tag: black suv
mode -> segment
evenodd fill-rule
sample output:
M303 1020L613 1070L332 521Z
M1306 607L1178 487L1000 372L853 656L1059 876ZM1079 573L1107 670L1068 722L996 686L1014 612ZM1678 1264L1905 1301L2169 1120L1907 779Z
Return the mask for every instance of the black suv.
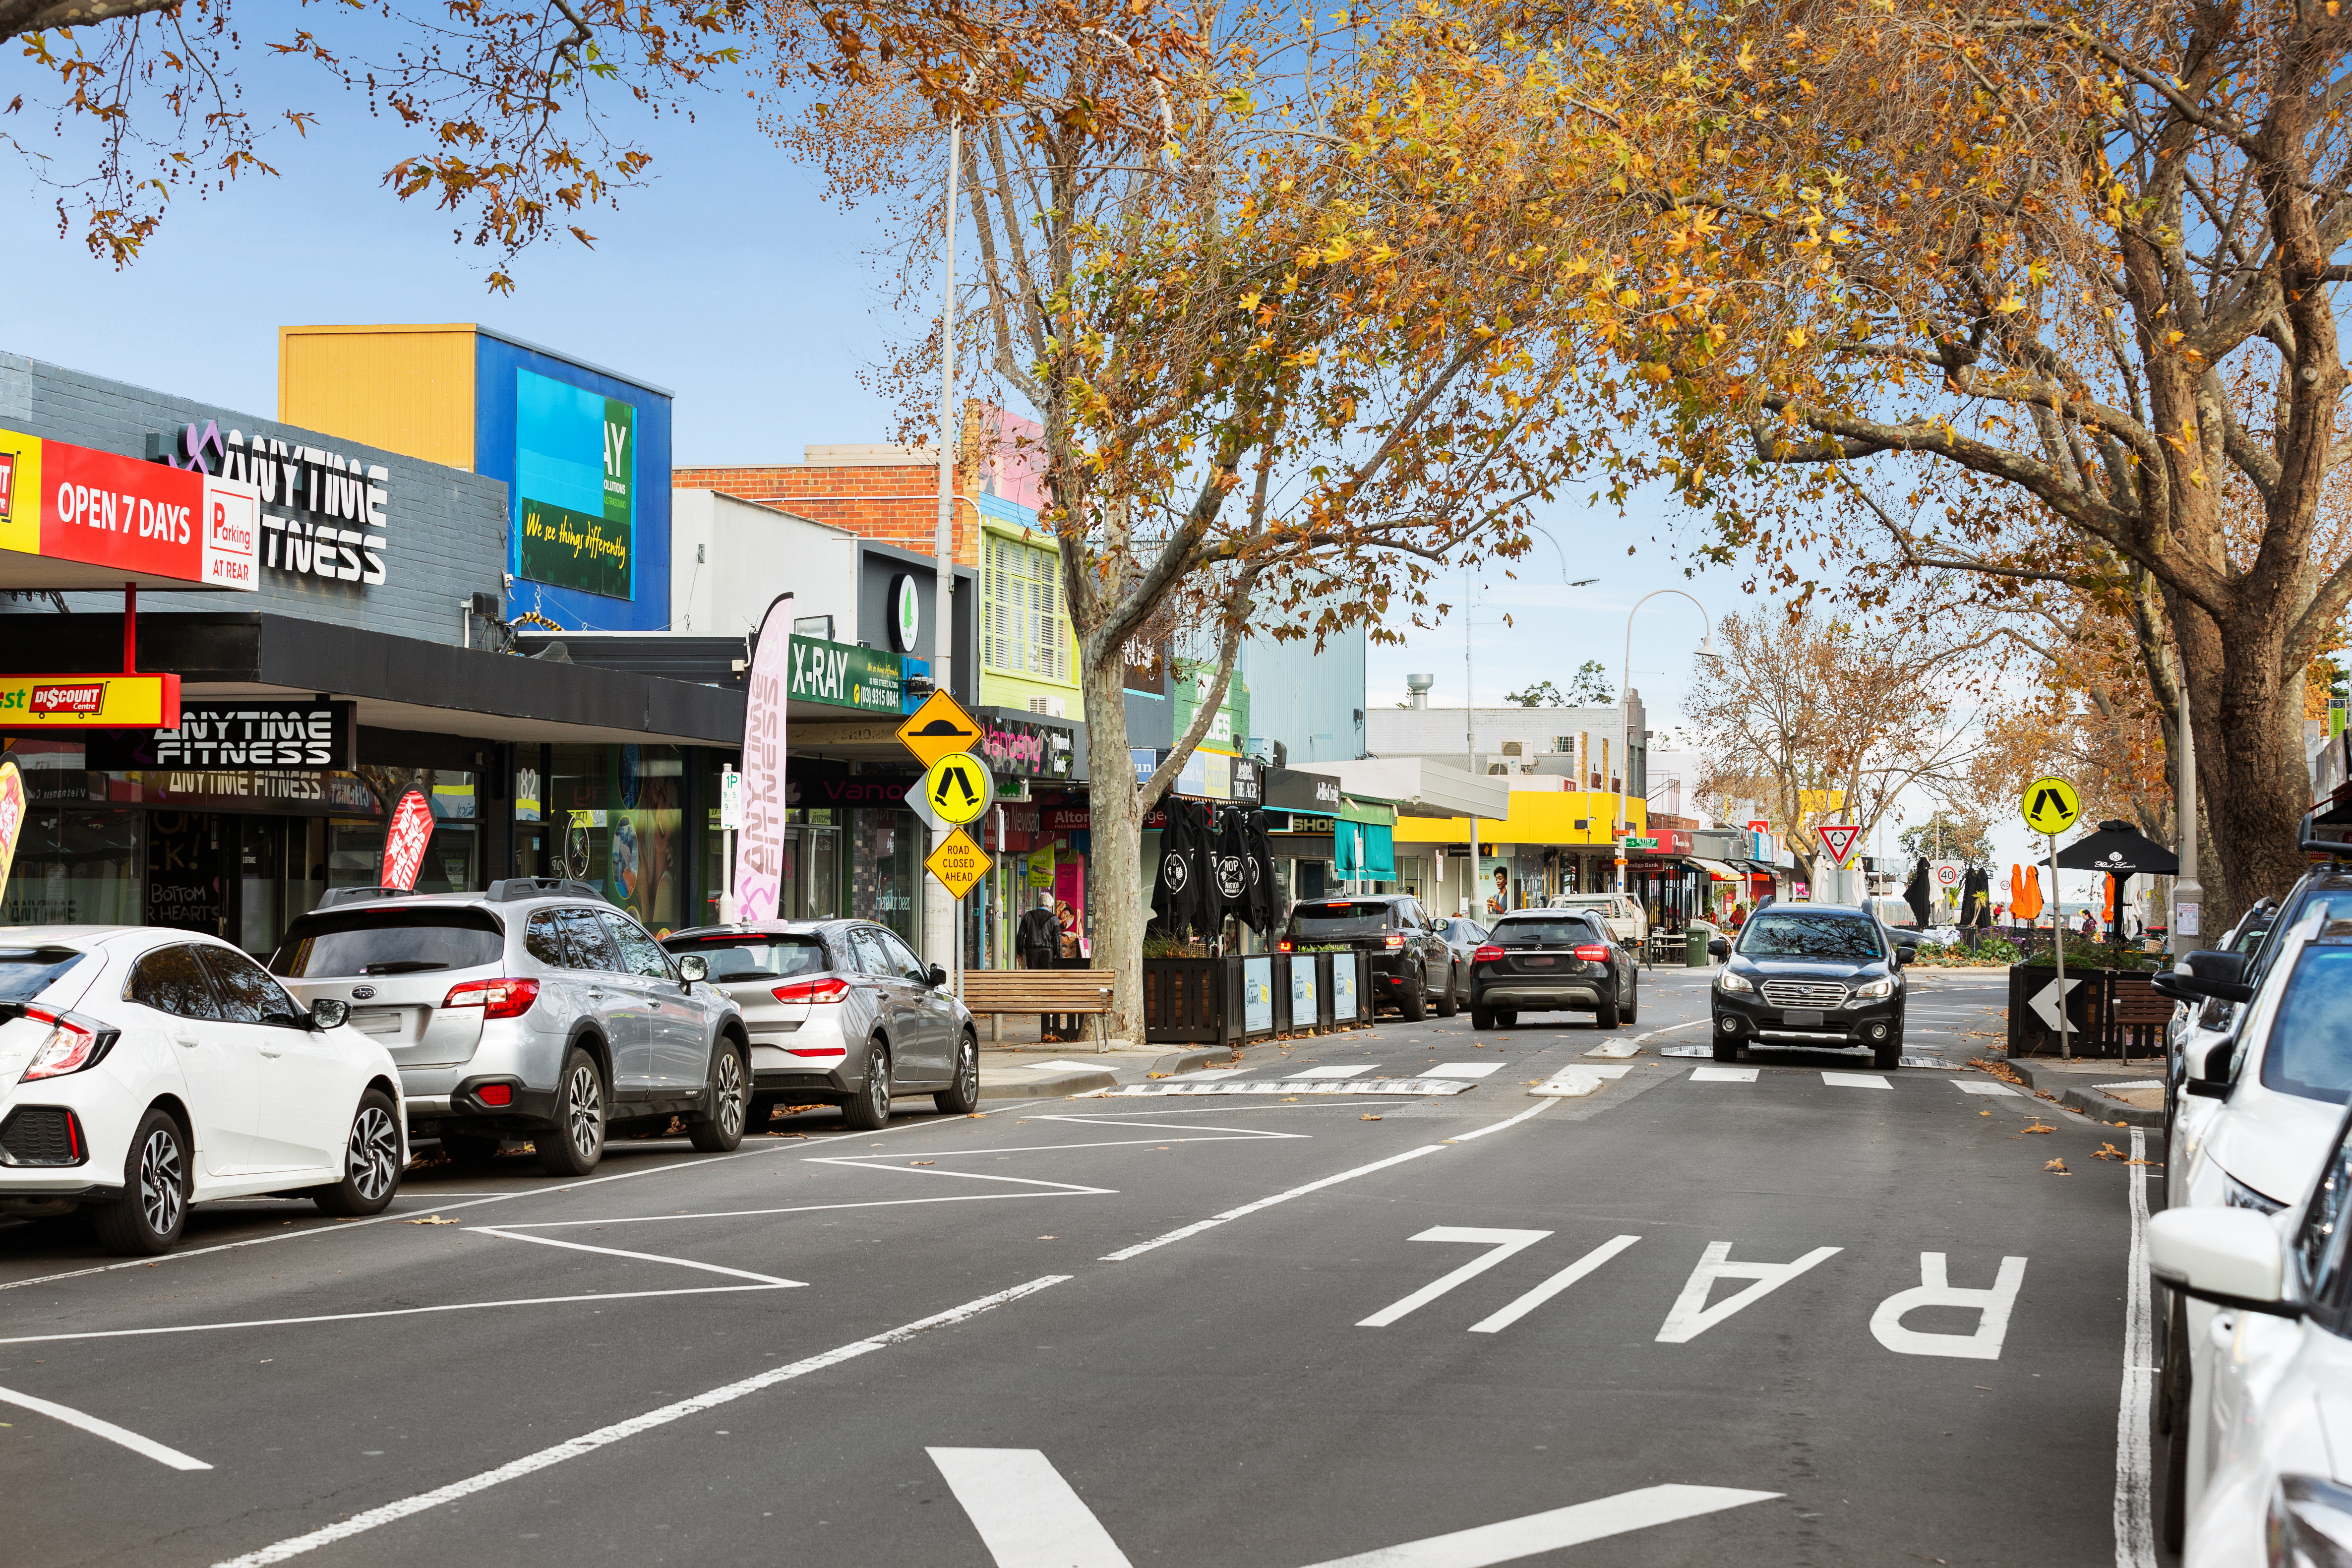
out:
M1709 945L1714 954L1729 958L1712 988L1713 1054L1717 1061L1737 1061L1743 1043L1836 1048L1861 1047L1872 1049L1877 1069L1897 1068L1903 1040L1906 987L1900 967L1916 944L1885 928L1868 910L1846 906L1776 903L1751 915L1733 944L1718 937Z
M1358 895L1296 903L1276 949L1284 952L1364 951L1371 953L1372 1005L1396 1005L1406 1020L1424 1019L1433 993L1440 1017L1454 1017L1461 1005L1465 984L1461 964L1443 932L1411 895Z
M1633 952L1617 942L1598 911L1530 910L1503 915L1490 928L1487 942L1475 951L1470 978L1473 1028L1513 1027L1522 1011L1590 1011L1601 1030L1637 1021L1638 972Z

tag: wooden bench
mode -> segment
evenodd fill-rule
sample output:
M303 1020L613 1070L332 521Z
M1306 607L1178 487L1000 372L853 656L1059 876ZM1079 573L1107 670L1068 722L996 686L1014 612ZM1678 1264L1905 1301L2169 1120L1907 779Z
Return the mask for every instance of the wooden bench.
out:
M2119 1055L2126 1060L2136 1054L2152 1057L2163 1057L2168 1047L2163 1035L2175 1011L2175 1002L2155 991L2146 975L2117 975L2114 981L2112 1022L2118 1043Z
M1098 1052L1108 1050L1106 1018L1112 1009L1114 994L1112 972L1078 969L1040 969L1036 970L967 970L962 976L962 1001L970 1013L991 1016L991 1042L1001 1040L1001 1017L1004 1014L1093 1015L1097 1018Z

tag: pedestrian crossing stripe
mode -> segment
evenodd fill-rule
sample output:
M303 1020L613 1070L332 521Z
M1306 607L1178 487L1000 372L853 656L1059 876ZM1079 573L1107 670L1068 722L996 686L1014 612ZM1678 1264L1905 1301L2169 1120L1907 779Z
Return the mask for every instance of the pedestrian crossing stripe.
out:
M1374 1079L1346 1081L1328 1079L1226 1080L1204 1083L1188 1082L1181 1079L1123 1086L1109 1091L1106 1097L1273 1096L1332 1095L1444 1096L1463 1093L1478 1086L1473 1080L1440 1079Z

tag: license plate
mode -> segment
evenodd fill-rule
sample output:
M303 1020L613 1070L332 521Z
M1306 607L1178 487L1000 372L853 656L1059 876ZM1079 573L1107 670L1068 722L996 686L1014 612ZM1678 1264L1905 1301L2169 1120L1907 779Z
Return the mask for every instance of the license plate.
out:
M1531 968L1552 968L1557 961L1552 956L1528 956L1522 959L1522 965Z
M1792 1010L1785 1012L1783 1021L1786 1026L1793 1027L1818 1027L1824 1023L1824 1013L1819 1010Z
M373 1036L397 1036L403 1032L403 1018L397 1011L384 1010L352 1011L347 1022L357 1031Z

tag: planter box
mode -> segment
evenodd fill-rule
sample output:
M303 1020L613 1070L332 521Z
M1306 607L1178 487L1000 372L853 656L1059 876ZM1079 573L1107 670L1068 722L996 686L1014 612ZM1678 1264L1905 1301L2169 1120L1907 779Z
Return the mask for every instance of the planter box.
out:
M1370 955L1360 952L1272 953L1217 957L1146 958L1143 968L1145 1039L1150 1044L1195 1044L1228 1047L1286 1034L1316 1033L1371 1024Z
M2150 1014L2169 1017L2169 1008L2151 988L2148 971L2068 965L2065 1006L2072 1051L2079 1057L2121 1058L2130 1047L2141 1055L2161 1055L2164 1048L2161 1026L2151 1026ZM2046 997L2056 982L2055 965L2021 963L2010 966L2007 1050L2011 1056L2056 1056L2060 1049L2059 1033L2045 1021L2034 999Z

